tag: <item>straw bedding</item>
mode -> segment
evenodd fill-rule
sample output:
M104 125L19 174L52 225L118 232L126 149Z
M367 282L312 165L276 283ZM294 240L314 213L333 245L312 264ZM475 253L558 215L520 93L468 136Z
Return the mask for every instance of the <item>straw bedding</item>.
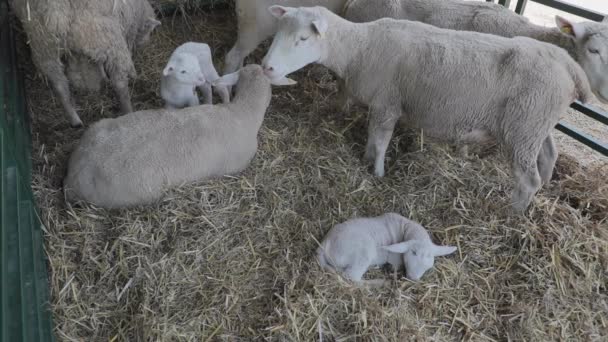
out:
M54 320L59 341L148 341L152 340L241 341L259 340L288 341L417 341L606 340L608 336L608 168L606 163L583 167L565 154L559 158L554 181L538 194L526 218L509 216L507 205L511 187L510 173L499 152L491 150L464 159L448 146L425 141L418 132L397 131L389 148L386 178L374 178L361 160L366 134L366 112L361 107L345 115L334 108L335 80L321 67L312 67L296 74L298 86L274 89L274 96L259 136L260 148L250 167L241 174L170 190L163 201L153 206L128 210L108 211L88 206L69 208L62 198L61 183L69 153L83 131L69 128L60 105L40 76L28 69L26 73L34 136L34 189L45 228ZM334 224L355 216L372 216L393 210L422 223L432 232L435 242L459 246L457 254L436 260L436 267L416 283L382 269L371 270L367 276L393 279L390 285L381 289L357 288L335 276L320 271L313 257L317 243ZM159 107L158 80L160 71L174 47L190 39L210 43L219 68L235 37L235 22L231 10L219 9L214 12L164 18L149 47L135 58L139 76L132 86L134 107L140 109ZM102 95L78 94L76 98L84 124L117 114L112 91L106 88ZM253 57L256 61L264 54L260 49ZM30 63L25 49L23 67Z

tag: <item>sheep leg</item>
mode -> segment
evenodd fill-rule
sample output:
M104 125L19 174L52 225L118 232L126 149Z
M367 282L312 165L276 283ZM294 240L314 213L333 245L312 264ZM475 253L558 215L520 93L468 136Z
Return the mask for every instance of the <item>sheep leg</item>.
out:
M538 156L537 161L537 165L541 179L543 184L549 184L552 177L554 167L558 156L558 152L555 145L554 140L550 134L544 141L541 149Z
M38 39L30 36L32 49L32 58L42 74L46 76L49 80L55 93L58 97L64 109L66 115L72 127L81 127L83 124L74 107L71 96L69 86L69 82L64 72L64 68L61 62L59 54L55 55L50 58L44 55L49 53L55 49L58 51L58 47L46 46L42 43L38 44Z
M235 72L236 71L243 66L244 59L257 48L258 45L273 34L272 27L255 27L261 23L253 23L249 24L243 23L239 23L239 28L237 40L235 44L228 53L225 58L224 75Z
M341 111L344 112L348 112L353 103L353 102L348 93L345 82L342 78L338 78L337 81L337 89L338 105Z
M512 207L515 212L519 214L523 214L532 200L532 198L542 185L541 178L537 165L536 159L538 155L538 149L531 152L522 150L514 152L514 173L517 183L512 195Z
M112 72L110 74L110 78L113 88L119 99L120 107L121 114L125 114L129 113L133 111L129 92L128 83L128 78L126 74Z
M220 97L223 103L225 104L230 102L230 95L227 87L215 87L215 91Z
M385 156L396 122L398 121L399 115L394 114L394 111L388 111L380 112L372 110L368 130L368 139L364 158L374 162L374 174L378 177L383 177L385 173L384 168L384 162Z
M363 279L362 281L363 276L367 271L369 263L363 262L358 262L354 264L349 266L344 269L344 274L345 276L356 284L360 284L363 283Z
M212 104L212 87L210 83L209 82L205 82L203 85L199 86L199 88L202 92L203 98L203 103L206 104Z
M196 94L192 94L194 95L188 100L188 106L191 107L200 105L200 103L197 95Z

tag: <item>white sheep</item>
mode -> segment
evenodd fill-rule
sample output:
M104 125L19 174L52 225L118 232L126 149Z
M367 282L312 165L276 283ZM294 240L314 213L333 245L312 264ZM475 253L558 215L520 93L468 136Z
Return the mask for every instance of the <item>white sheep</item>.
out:
M334 226L327 234L317 250L317 259L322 268L342 274L356 283L362 283L362 277L371 266L381 266L387 263L396 271L405 266L407 277L412 280L419 280L427 270L433 267L435 257L448 255L454 253L457 248L452 246L440 246L433 243L427 231L419 224L395 213L388 213L377 217L352 219Z
M507 38L473 32L445 30L418 22L381 19L370 23L358 24L345 20L322 7L298 8L271 6L270 11L280 19L278 31L264 60L265 72L271 77L282 77L311 63L319 63L329 68L344 80L349 95L370 108L368 135L365 157L374 162L374 173L381 178L384 174L384 158L395 124L399 119L411 127L423 129L427 136L458 143L475 143L491 136L508 152L516 183L511 204L516 212L523 213L542 184L550 180L557 156L553 140L550 134L575 98L585 102L593 96L585 72L562 48L525 37Z
M161 97L165 100L166 108L180 108L199 105L199 100L195 88L199 87L202 91L205 104L212 104L212 83L220 78L213 64L211 50L208 45L203 43L187 42L175 49L162 73L161 82ZM224 104L230 101L228 89L224 86L213 87L220 96Z
M324 6L337 13L341 13L346 0L242 0L235 0L235 6L238 23L238 34L236 43L225 57L224 73L232 73L242 66L245 58L261 43L276 33L277 21L267 10L269 6L279 4L286 6L312 6L317 5Z
M600 101L608 103L608 17L604 18L604 23L588 22L575 23L559 16L555 17L557 27L546 27L534 24L524 17L519 15L505 7L494 3L451 0L349 0L345 6L343 13L344 18L353 22L368 22L386 17L397 19L404 19L423 22L440 28L470 31L493 34L506 37L524 36L556 45L566 50L581 66L588 78L592 89L594 93Z
M295 84L291 80L283 78L269 80L259 65L249 65L234 73L225 75L213 83L218 86L230 86L237 83L236 96L231 103L218 105L205 105L175 110L160 109L135 112L115 119L103 119L86 130L70 158L64 185L66 199L71 202L83 200L105 208L129 207L151 203L162 197L165 189L187 183L240 172L247 167L257 151L257 135L271 98L271 84L280 85Z
M62 59L67 56L69 61L85 62L92 64L81 70L77 67L68 68L71 76L85 78L93 72L97 83L102 80L100 67L108 77L118 97L122 113L127 113L132 111L128 85L129 78L135 77L136 73L131 54L136 49L144 45L149 39L151 33L160 23L155 17L155 12L147 0L118 1L111 0L11 0L12 7L22 23L31 47L33 62L42 74L48 78L65 111L71 125L76 127L83 125L74 107ZM85 88L98 89L98 85L92 84L90 79L80 85ZM78 55L77 59L69 59L70 54Z

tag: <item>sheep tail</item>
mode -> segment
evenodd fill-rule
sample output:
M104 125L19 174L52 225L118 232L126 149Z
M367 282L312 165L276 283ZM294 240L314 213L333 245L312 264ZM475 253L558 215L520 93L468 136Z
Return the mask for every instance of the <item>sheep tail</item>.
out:
M569 65L569 71L574 81L575 85L575 92L576 99L583 103L586 103L590 101L594 98L592 90L589 82L587 76L581 67L573 61Z

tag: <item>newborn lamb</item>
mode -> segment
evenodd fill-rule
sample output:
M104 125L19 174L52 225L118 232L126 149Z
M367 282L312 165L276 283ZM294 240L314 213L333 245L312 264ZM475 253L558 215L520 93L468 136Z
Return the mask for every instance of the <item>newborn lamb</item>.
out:
M434 245L427 231L419 224L395 213L388 213L377 217L351 219L332 228L326 236L317 251L317 257L320 265L324 269L340 273L356 283L363 283L362 278L370 266L381 266L388 263L396 270L405 265L407 277L412 280L419 280L427 270L434 266L434 257L448 255L456 251L457 247ZM378 282L377 279L370 282Z
M164 100L166 104L166 108L181 108L195 106L199 105L199 100L195 88L199 87L203 94L203 100L205 104L212 104L212 83L218 79L219 75L214 67L210 48L207 44L201 43L187 42L176 49L172 54L163 72L161 79L161 96ZM226 86L215 86L214 88L221 98L223 103L228 103L230 100L228 90Z

